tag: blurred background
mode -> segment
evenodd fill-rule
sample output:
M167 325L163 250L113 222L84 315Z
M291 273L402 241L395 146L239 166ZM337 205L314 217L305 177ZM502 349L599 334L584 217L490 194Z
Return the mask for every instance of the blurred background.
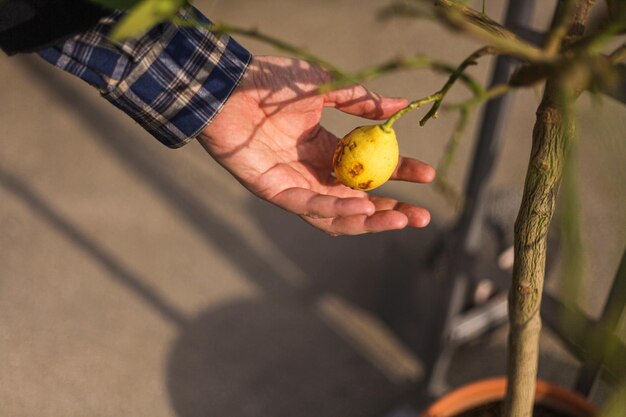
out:
M219 416L379 416L412 403L424 381L423 321L416 312L438 303L427 296L437 249L459 212L430 186L390 183L375 191L427 207L433 214L429 228L365 236L331 238L309 227L296 217L251 196L193 141L178 151L166 149L84 83L52 67L32 54L0 59L0 416L127 416L174 417ZM421 52L456 65L480 45L424 20L377 20L383 2L372 0L275 0L260 2L241 0L207 0L194 3L209 18L258 29L303 47L347 70L357 70L399 55ZM576 162L581 197L585 260L580 305L591 317L599 315L626 242L626 107L607 97L596 103L584 94L577 104L578 127ZM511 226L523 184L535 111L541 92L533 89L516 92L505 125L502 152L488 187L493 203L502 223ZM447 377L451 386L504 372L506 326L501 326L455 351ZM402 154L437 165L457 116L444 112L421 129L418 114L407 116L396 124ZM380 94L415 98L433 93L447 77L420 70L396 73L366 84ZM546 329L542 335L541 377L566 385L571 384L579 364ZM474 114L451 172L451 182L462 190L474 147L477 118ZM340 137L365 121L330 110L324 114L324 125ZM551 256L547 289L557 295L562 290L559 258ZM547 27L555 1L545 1L532 22L539 29ZM484 83L490 78L490 59L484 59L470 72ZM270 47L248 39L236 38L255 54L275 53ZM500 21L503 2L487 2L487 15ZM497 254L495 238L485 232L483 247ZM453 89L451 101L466 97L463 87Z

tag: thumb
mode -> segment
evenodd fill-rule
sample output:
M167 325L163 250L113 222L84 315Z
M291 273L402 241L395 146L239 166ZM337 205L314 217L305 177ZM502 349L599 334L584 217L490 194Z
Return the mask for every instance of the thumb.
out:
M328 92L323 95L325 107L333 107L345 113L370 119L386 119L399 110L408 105L408 100L401 98L391 98L382 96L367 89L361 85L355 85Z

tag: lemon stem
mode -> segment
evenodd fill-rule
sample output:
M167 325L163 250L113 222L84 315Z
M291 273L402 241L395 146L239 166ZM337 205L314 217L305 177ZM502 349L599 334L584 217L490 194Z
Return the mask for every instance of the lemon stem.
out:
M435 118L443 100L456 81L464 76L464 71L470 66L476 64L476 60L486 55L494 55L498 52L495 48L488 46L479 49L466 58L456 69L451 72L450 76L445 84L438 92L424 98L412 102L404 108L392 115L382 126L383 130L389 132L394 122L405 114L430 102L434 102L432 107L425 116L421 119L420 124L422 127L430 118ZM472 89L476 97L481 97L485 96L485 90L479 85L475 85Z
M390 132L393 125L397 120L407 113L420 107L431 102L441 99L443 93L439 92L434 94L411 102L404 108L393 114L385 123L381 125L382 129L386 132Z

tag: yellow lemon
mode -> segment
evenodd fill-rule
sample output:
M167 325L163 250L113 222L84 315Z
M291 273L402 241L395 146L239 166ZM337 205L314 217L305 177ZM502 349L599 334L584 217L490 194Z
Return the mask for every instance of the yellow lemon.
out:
M399 159L399 150L395 132L392 128L384 130L381 125L371 125L356 128L339 141L333 157L333 165L336 178L343 184L351 188L359 190L370 190L384 184L391 176L395 170Z

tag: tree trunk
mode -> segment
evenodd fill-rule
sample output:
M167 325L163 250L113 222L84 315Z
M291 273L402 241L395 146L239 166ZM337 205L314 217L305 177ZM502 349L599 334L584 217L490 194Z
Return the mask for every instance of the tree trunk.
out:
M548 80L543 99L537 111L537 118L533 133L533 141L531 155L526 178L522 203L515 225L515 257L512 286L509 295L509 315L510 327L507 368L508 380L504 416L509 417L531 417L534 400L537 368L539 338L541 327L541 319L539 314L545 271L546 248L548 228L553 215L565 157L565 149L574 128L571 117L564 117L561 101L562 96L556 81Z
M575 67L547 79L542 101L536 113L537 117L533 132L532 146L521 206L515 224L515 257L512 283L509 294L509 320L510 324L507 361L508 382L503 412L503 417L532 417L533 411L538 361L539 339L541 327L540 308L544 282L547 239L548 228L553 216L565 159L566 148L574 133L574 123L570 113L573 102L585 86L586 80ZM586 21L595 0L579 0L572 15L571 24L562 46L567 47L583 35Z

